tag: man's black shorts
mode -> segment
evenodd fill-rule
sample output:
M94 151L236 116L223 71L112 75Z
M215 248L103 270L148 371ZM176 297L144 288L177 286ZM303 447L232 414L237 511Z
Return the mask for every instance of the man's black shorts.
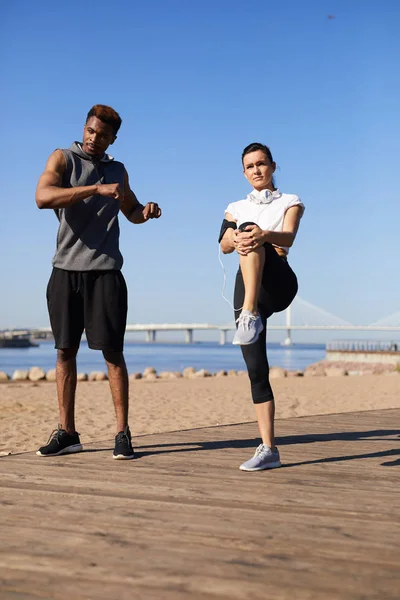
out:
M53 268L47 288L47 301L52 331L55 339L55 348L62 349L78 347L84 329L89 348L106 351L122 352L127 316L127 287L122 273L118 270L77 272Z

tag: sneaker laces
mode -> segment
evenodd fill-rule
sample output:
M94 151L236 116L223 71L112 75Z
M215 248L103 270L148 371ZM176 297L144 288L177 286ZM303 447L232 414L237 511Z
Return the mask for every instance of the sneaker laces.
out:
M256 315L250 314L241 314L237 320L236 322L243 325L243 328L249 330L250 328L250 323L256 321L257 317Z
M271 448L268 446L264 444L260 444L257 448L255 452L254 457L258 456L264 453Z
M116 441L119 442L126 442L129 444L131 443L131 439L128 430L124 430L124 431L119 432L116 437Z
M55 440L58 442L61 435L63 431L60 425L58 425L58 428L51 433L48 440L47 445L51 442L50 441L54 439Z

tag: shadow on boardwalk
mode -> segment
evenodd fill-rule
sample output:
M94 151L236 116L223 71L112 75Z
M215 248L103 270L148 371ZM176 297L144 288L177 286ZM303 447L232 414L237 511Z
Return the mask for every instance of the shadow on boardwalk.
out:
M314 433L298 435L278 436L276 440L277 446L333 442L343 442L342 449L346 447L345 442L365 441L369 439L374 442L396 437L400 438L400 428L378 429L356 431L345 431L325 433ZM260 440L257 436L243 439L230 439L206 442L192 442L182 443L164 444L150 445L140 444L140 451L138 451L138 457L164 453L169 454L184 452L208 451L233 448L240 449L254 449ZM369 458L377 458L400 455L400 448L382 451L323 458L311 461L287 463L282 467L293 467L303 465ZM382 466L395 466L399 461L395 461L391 463L382 463ZM229 431L229 426L225 426L225 430ZM324 415L323 419L330 418ZM197 430L192 430L193 434Z
M385 468L400 465L399 430L392 425L400 421L400 409L286 419L277 422L278 437L284 468L268 472L242 473L237 466L252 453L258 441L255 423L142 436L134 439L139 461L112 461L112 441L90 444L80 454L42 459L31 453L4 457L1 463L0 497L1 511L0 580L1 600L63 600L74 598L81 600L275 600L382 600L399 598L400 579L398 470Z

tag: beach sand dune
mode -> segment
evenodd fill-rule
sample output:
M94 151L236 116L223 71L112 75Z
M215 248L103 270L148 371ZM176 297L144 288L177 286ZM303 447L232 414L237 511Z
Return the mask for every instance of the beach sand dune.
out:
M247 375L229 376L230 377L147 381L141 380L131 382L130 389L131 412L130 423L133 436L202 427L249 422L255 420ZM393 408L400 408L400 374L391 375L370 375L351 377L282 378L273 381L273 388L276 396L277 418L281 418ZM52 429L56 428L58 416L55 384L47 382L33 383L12 383L0 384L0 453L31 451L46 442ZM76 425L83 443L112 439L115 434L115 419L108 382L93 382L78 383L76 405Z

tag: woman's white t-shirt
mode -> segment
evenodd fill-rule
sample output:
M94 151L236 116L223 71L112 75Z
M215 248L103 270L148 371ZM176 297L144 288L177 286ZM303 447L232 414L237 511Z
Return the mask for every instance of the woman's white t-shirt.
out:
M288 209L294 206L302 206L302 215L305 209L304 205L297 195L282 193L278 190L271 192L267 190L258 191L254 189L246 198L229 204L224 213L230 213L237 223L237 227L248 221L256 223L262 230L277 231L282 231L284 219L286 213ZM278 245L288 254L289 249Z

